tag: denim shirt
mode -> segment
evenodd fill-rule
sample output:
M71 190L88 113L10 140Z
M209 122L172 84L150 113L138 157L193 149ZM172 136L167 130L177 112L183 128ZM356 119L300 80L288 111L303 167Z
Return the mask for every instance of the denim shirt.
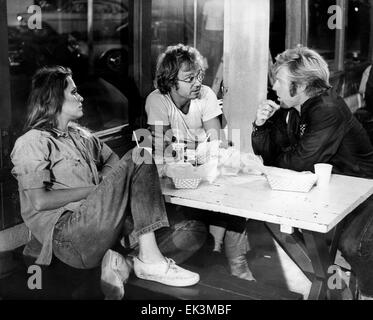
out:
M34 237L43 245L36 263L49 265L52 258L52 243L54 226L64 212L76 210L85 200L70 203L58 209L37 211L33 206L25 191L31 189L44 188L51 190L66 189L99 185L99 171L105 164L114 152L106 145L87 131L74 125L69 127L67 133L56 130L46 131L32 129L17 139L11 154L11 158L13 165L12 173L18 181L22 218Z

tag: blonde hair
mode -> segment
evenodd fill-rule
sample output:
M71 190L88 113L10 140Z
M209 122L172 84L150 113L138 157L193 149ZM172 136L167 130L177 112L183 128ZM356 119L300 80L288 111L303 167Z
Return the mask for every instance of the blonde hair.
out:
M305 85L305 93L310 97L315 96L330 88L329 78L330 76L328 65L324 59L314 50L299 45L295 48L289 49L280 54L276 57L276 61L273 67L273 73L275 76L281 67L287 67L290 75L290 92L291 96L294 96L296 92L296 88L302 85Z
M65 99L64 90L67 88L68 84L67 78L72 76L71 69L60 66L52 66L50 67L44 67L38 70L33 77L31 91L28 102L28 108L29 112L27 118L24 130L26 131L34 128L37 129L51 129L57 127L57 117L61 110Z

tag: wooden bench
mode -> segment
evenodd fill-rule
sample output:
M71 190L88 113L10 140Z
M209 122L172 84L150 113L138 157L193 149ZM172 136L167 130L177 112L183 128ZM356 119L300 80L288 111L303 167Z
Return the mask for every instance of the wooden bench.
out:
M239 279L221 272L217 272L212 268L203 268L187 265L182 266L186 268L199 273L201 280L197 285L189 287L180 288L167 286L154 282L142 280L133 275L129 280L125 288L126 292L126 298L132 300L299 300L303 299L303 295L285 289Z

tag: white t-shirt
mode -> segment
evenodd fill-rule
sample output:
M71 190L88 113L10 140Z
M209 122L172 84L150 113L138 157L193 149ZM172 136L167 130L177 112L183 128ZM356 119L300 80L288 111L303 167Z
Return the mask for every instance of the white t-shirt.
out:
M224 1L222 0L214 0L210 1L207 1L204 6L203 9L203 15L206 16L206 25L205 29L207 30L218 31L222 31L224 28Z
M148 118L148 125L156 125L171 126L174 136L181 141L185 140L189 142L198 141L204 141L206 137L206 133L203 127L203 122L210 120L222 114L222 111L215 94L208 86L202 86L199 98L191 100L189 111L186 115L176 107L169 94L163 95L158 89L153 91L147 98L145 108Z

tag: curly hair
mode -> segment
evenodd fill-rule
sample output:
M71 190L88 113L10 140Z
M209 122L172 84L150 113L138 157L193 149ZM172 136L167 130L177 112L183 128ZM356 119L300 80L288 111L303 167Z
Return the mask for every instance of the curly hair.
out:
M60 66L53 66L51 67L44 67L38 70L33 77L31 91L28 102L28 108L29 112L27 118L24 130L26 131L35 128L47 130L57 127L57 117L61 110L65 99L64 90L67 88L68 84L67 78L72 76L71 69Z
M290 76L290 95L294 96L299 86L305 85L305 92L309 97L313 97L330 88L329 78L330 74L327 62L314 50L299 45L295 48L289 49L280 54L276 57L276 61L273 67L273 74L276 75L279 69L284 66L288 68Z
M188 70L192 70L203 69L203 60L202 56L196 48L188 46L181 44L176 44L178 45L168 47L165 52L161 54L158 58L155 77L155 82L156 86L162 94L166 94L170 92L172 87L174 86L178 89L178 83L177 76L180 69L184 67Z

